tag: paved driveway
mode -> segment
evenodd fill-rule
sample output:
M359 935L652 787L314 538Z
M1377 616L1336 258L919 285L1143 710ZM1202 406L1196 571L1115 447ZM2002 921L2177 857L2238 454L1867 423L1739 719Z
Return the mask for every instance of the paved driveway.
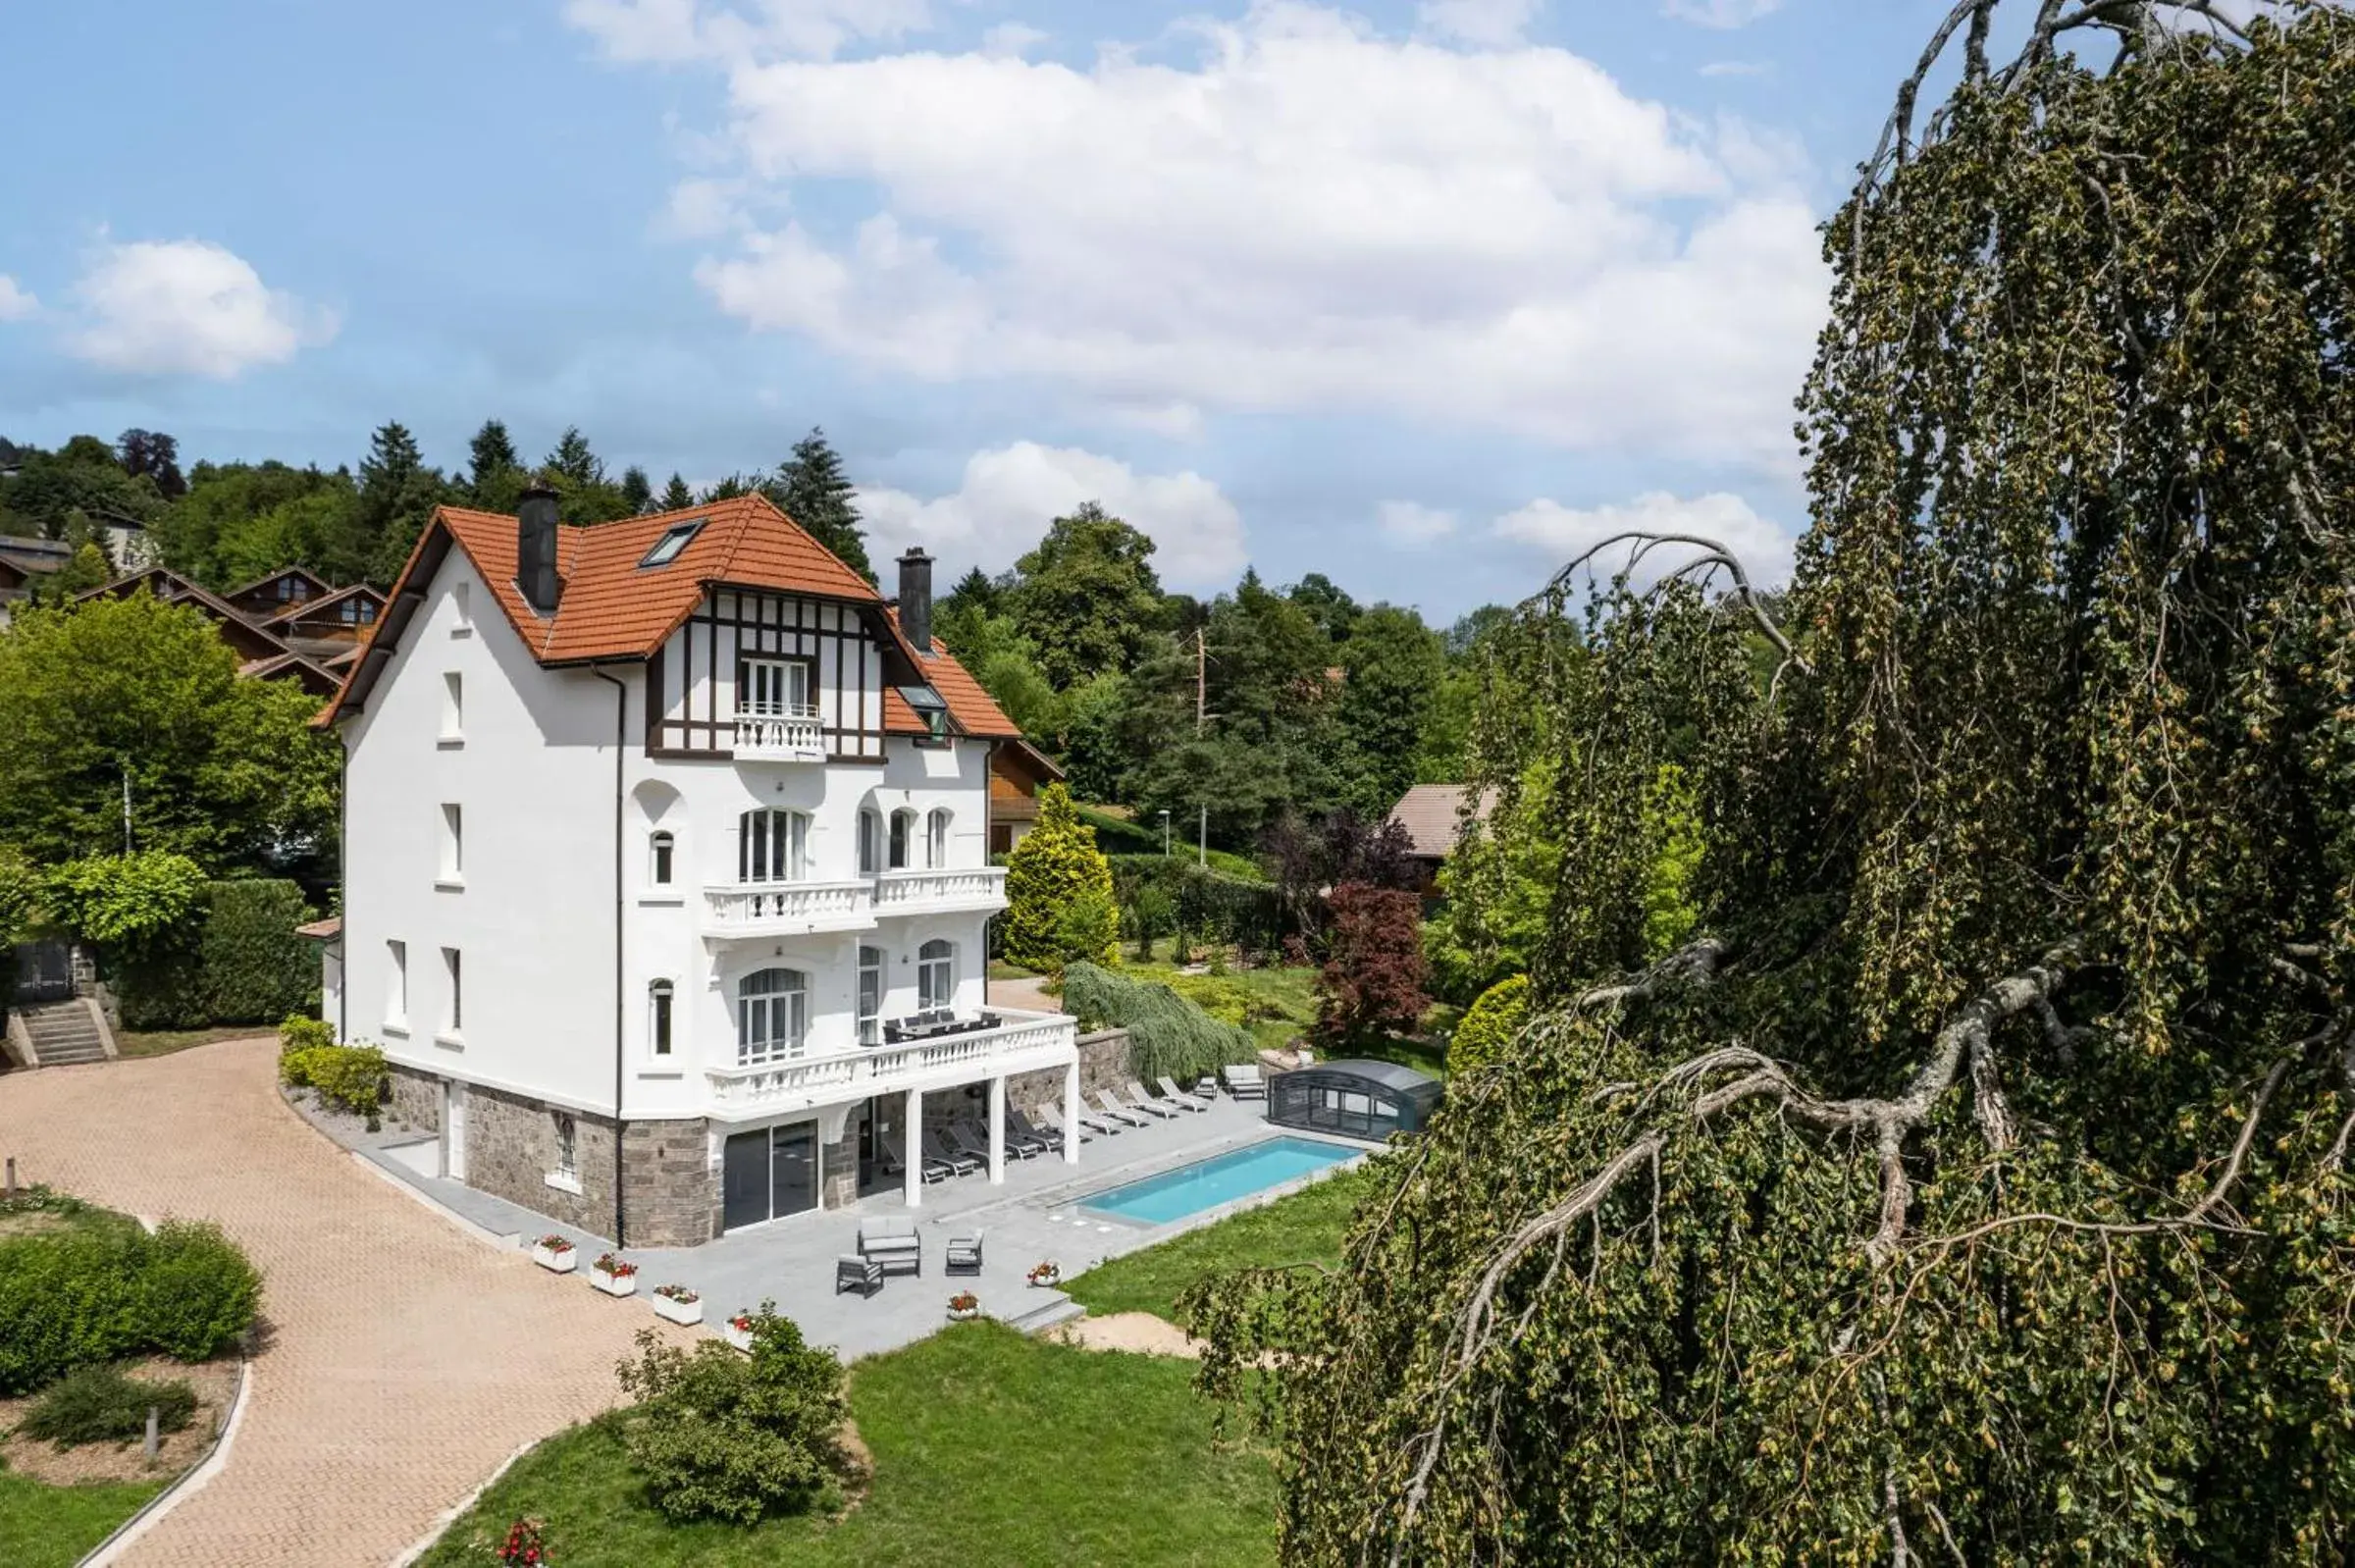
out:
M173 1056L0 1075L0 1155L14 1155L21 1176L132 1214L213 1219L243 1244L265 1275L266 1340L254 1363L248 1406L225 1469L133 1544L128 1563L245 1567L388 1563L518 1448L615 1402L613 1368L637 1330L656 1323L644 1300L614 1301L473 1239L329 1143L288 1110L274 1091L275 1041L253 1040L199 1047Z

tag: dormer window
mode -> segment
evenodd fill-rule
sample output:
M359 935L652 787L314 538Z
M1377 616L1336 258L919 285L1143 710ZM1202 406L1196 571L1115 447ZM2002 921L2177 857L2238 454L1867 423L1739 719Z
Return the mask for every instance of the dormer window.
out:
M668 528L639 561L640 570L665 566L676 558L704 526L704 520L697 519Z
M896 690L925 726L928 738L936 740L946 739L949 733L947 706L936 690L927 685L901 687Z

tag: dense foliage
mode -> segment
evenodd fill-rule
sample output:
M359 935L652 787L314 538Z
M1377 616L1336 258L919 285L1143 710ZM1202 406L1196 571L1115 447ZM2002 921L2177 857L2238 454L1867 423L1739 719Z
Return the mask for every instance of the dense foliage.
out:
M747 1526L768 1516L806 1511L825 1494L843 1464L839 1437L847 1412L842 1365L830 1351L806 1344L799 1327L766 1304L752 1319L750 1356L708 1337L689 1352L668 1344L654 1330L640 1331L637 1359L620 1362L617 1376L635 1405L620 1417L624 1444L652 1501L672 1520L717 1519Z
M1469 1069L1495 1065L1506 1061L1529 1018L1529 981L1526 975L1514 975L1498 982L1482 993L1461 1019L1448 1042L1446 1065L1451 1075Z
M188 857L171 852L154 852L93 857L60 865L46 880L41 898L49 922L72 937L109 949L136 953L148 949L184 921L198 905L204 886L201 869Z
M1415 894L1359 883L1345 883L1334 889L1329 901L1333 918L1328 955L1318 976L1318 1016L1313 1035L1328 1050L1363 1047L1387 1036L1412 1031L1431 1002L1425 988L1428 972L1419 926L1420 903Z
M1059 972L1070 961L1111 962L1117 933L1117 914L1110 866L1096 845L1093 829L1077 819L1067 787L1052 783L1039 792L1037 821L1009 854L1006 884L1008 908L1001 919L1004 956L1012 963L1041 972Z
M373 1118L379 1114L387 1074L386 1060L381 1047L328 1044L303 1044L282 1047L279 1066L280 1081L288 1088L313 1088L324 1102L358 1116Z
M259 1298L260 1277L238 1248L214 1226L166 1220L152 1235L127 1217L82 1210L57 1228L0 1238L0 1397L35 1389L76 1368L149 1353L194 1362L221 1352L251 1326Z
M1567 572L1501 638L1551 720L1533 736L1523 701L1473 731L1508 825L1534 773L1557 868L1531 967L1534 1019L1510 1061L1461 1081L1414 1148L1380 1160L1339 1270L1240 1275L1198 1303L1212 1388L1262 1388L1286 1451L1282 1549L1288 1561L2330 1562L2355 1549L2349 1049L2355 1025L2355 640L2348 621L2355 517L2355 22L2332 8L2270 11L2246 32L2127 3L2030 7L2016 61L1988 60L1993 0L1962 0L1922 68L1959 51L1959 85L1916 129L1914 78L1852 203L1826 227L1833 308L1802 404L1813 518L1790 596L1771 613L1706 546L1629 540L1644 568L1575 614L1586 580ZM1662 905L1646 896L1664 850L1685 862L1695 939L1648 967ZM1658 789L1668 763L1689 793L1694 858ZM1297 1353L1263 1377L1248 1370L1269 1344Z
M1227 1022L1165 984L1137 980L1091 964L1075 963L1064 971L1062 1002L1088 1028L1121 1027L1128 1032L1130 1072L1148 1083L1166 1074L1185 1083L1230 1064L1252 1060L1256 1053L1253 1038L1238 1019Z
M134 848L183 854L209 870L282 862L324 854L334 841L339 781L338 749L308 725L318 703L289 682L239 679L237 657L202 613L140 596L21 613L0 640L0 839L44 864L123 852L129 788L129 836Z
M253 878L205 883L170 928L117 966L113 977L125 1023L135 1029L177 1028L272 1021L310 1005L320 989L317 948L294 930L313 915L296 883L281 879Z

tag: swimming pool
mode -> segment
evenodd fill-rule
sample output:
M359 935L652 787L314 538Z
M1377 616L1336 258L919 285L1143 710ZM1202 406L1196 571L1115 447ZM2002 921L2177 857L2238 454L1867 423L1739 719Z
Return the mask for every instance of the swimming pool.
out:
M1077 1205L1089 1213L1145 1225L1165 1224L1227 1204L1357 1156L1362 1150L1314 1138L1280 1136L1085 1197Z

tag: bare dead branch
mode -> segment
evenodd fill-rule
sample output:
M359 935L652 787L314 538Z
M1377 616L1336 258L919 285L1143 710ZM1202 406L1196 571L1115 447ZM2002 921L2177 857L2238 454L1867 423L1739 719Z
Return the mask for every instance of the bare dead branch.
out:
M1557 572L1543 591L1523 602L1522 609L1566 594L1576 575L1611 547L1625 544L1634 546L1630 566L1652 549L1673 545L1690 546L1702 553L1667 575L1671 578L1699 567L1724 568L1735 584L1734 594L1750 611L1760 630L1781 654L1785 663L1797 665L1804 673L1813 674L1811 665L1799 653L1762 604L1741 563L1723 544L1707 537L1688 534L1625 531L1601 540L1579 554Z

